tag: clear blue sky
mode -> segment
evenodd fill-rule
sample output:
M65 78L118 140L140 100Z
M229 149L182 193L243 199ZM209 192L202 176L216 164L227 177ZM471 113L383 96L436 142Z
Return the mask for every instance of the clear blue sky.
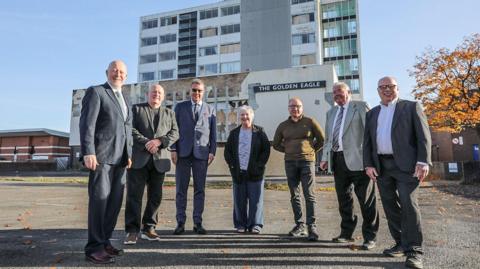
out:
M138 28L139 16L217 2L213 0L174 0L101 1L93 0L71 1L60 0L0 1L0 130L27 128L47 128L69 132L72 89L82 88L105 82L104 71L110 60L119 58L124 60L129 68L129 76L127 83L137 82ZM411 99L410 92L414 82L407 71L415 62L415 56L420 55L428 46L453 48L462 41L464 36L480 31L480 0L441 1L437 0L359 0L364 97L372 106L377 104L376 83L381 76L392 75L397 76L402 97Z

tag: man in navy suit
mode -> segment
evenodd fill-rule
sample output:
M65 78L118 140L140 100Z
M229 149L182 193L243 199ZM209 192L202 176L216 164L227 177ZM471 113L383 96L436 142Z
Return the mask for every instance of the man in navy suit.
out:
M193 220L194 224L193 231L200 235L208 233L202 225L202 215L204 210L205 190L205 184L208 165L214 160L216 149L216 122L215 111L213 107L202 101L205 89L203 81L199 79L194 79L191 84L191 89L190 93L191 99L177 104L174 110L178 126L180 138L171 148L172 151L171 156L172 161L176 166L176 212L177 226L174 232L175 236L184 233L185 229L187 198L187 192L191 174L193 174L194 197L193 206Z
M86 259L94 263L110 263L114 262L113 256L123 255L123 251L112 246L110 239L112 235L122 203L124 187L126 180L126 168L131 167L132 140L131 117L129 107L121 91L122 86L127 76L127 66L121 61L117 60L110 63L106 72L108 80L105 84L91 87L87 90L83 99L79 126L81 147L81 157L86 168L90 169L88 188L89 197L88 216L88 242L85 248Z

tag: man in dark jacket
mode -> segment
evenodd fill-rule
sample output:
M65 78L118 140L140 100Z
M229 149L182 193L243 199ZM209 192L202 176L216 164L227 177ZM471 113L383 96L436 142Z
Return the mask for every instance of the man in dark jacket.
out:
M132 131L134 144L133 145L133 159L132 168L128 174L125 216L125 226L126 236L124 244L135 244L137 240L141 227L140 226L142 201L145 185L147 186L148 197L142 220L142 230L141 237L142 239L154 241L160 239L155 230L158 220L157 212L161 202L162 196L162 191L165 173L170 170L171 166L167 150L179 137L177 124L175 118L175 114L172 110L161 105L164 98L164 90L162 86L158 85L152 85L149 90L148 95L148 102L134 105L132 111Z

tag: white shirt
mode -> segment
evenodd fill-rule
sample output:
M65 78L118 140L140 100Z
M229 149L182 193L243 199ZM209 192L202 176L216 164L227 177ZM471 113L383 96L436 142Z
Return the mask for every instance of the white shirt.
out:
M107 82L111 88L115 95L117 95L117 93L120 93L118 98L122 100L121 101L120 105L122 109L123 115L124 113L124 118L126 118L128 114L128 108L126 104L126 102L124 98L120 87L120 89L115 88L108 82Z
M391 102L386 105L380 104L381 109L377 121L377 128L376 132L377 136L376 140L377 146L377 154L393 154L393 150L391 138L393 118L397 101L398 101L398 97Z
M343 140L342 142L343 130L346 116L345 118L345 116L347 113L350 101L348 101L343 105L344 111L343 109L343 114L341 119L341 125L340 127L338 140L339 146L338 151L343 151ZM339 120L338 117L342 106L338 106L337 112L336 112L334 121L332 127L333 127L331 132L332 138L332 142L333 140L333 135L334 127L337 121Z
M238 151L240 167L241 170L247 170L248 166L251 148L252 134L252 129L248 129L240 128L239 139L238 147Z
M199 114L200 112L200 110L203 104L202 100L201 100L197 103L196 103L191 100L191 105L192 105L191 107L193 115L194 115L195 111L195 104L199 105L198 106L198 109L197 107Z

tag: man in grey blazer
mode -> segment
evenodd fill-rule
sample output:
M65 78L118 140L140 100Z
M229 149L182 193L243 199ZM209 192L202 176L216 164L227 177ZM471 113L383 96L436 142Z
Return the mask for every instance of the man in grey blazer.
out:
M86 259L94 263L109 263L114 262L113 256L123 255L123 251L112 246L111 238L122 203L127 168L131 166L131 148L132 144L131 125L131 117L127 103L121 91L122 86L127 76L127 66L121 61L117 60L110 63L106 72L108 81L104 84L88 88L83 99L79 127L80 131L81 157L86 168L90 169L88 188L89 197L88 214L88 242L85 248Z
M368 176L377 183L391 235L395 241L395 245L383 251L384 255L395 257L407 255L406 266L413 268L423 268L422 256L422 240L421 217L417 199L417 192L419 185L428 174L431 161L431 139L427 119L419 102L398 99L398 83L393 77L382 77L378 83L378 92L382 103L375 107L367 113L364 141L364 165Z
M341 217L341 230L340 235L332 239L333 242L339 243L354 242L352 235L356 226L358 217L353 213L353 190L358 198L363 219L362 230L363 240L363 249L369 250L375 247L376 237L379 226L379 221L376 203L375 185L366 174L363 168L363 137L365 125L365 115L369 109L367 104L362 101L355 101L351 100L351 92L349 86L343 82L338 82L333 85L333 96L337 106L333 107L327 112L326 129L326 136L320 168L334 173L335 185L339 206L339 210Z
M175 117L175 113L170 109L161 105L164 99L164 91L163 86L158 85L151 85L147 94L148 98L148 102L134 105L132 109L132 120L133 148L132 169L129 170L127 177L127 190L125 214L125 225L126 237L123 243L127 245L136 243L141 228L141 238L146 240L155 241L160 239L155 230L158 220L158 209L160 205L162 197L162 191L165 174L171 167L168 150L172 144L178 140L178 129ZM145 185L147 186L147 200L143 215L141 219L142 199L144 193Z
M202 80L198 79L194 79L191 84L191 88L190 92L191 100L185 101L177 104L174 110L179 130L180 138L172 147L171 157L176 167L176 214L177 226L174 232L177 235L184 233L185 229L187 198L187 192L191 174L193 174L194 197L193 202L193 220L194 224L193 231L199 234L206 234L207 232L202 225L202 215L204 210L205 190L205 184L208 166L214 159L216 148L216 114L214 108L202 100L205 90L205 86Z

